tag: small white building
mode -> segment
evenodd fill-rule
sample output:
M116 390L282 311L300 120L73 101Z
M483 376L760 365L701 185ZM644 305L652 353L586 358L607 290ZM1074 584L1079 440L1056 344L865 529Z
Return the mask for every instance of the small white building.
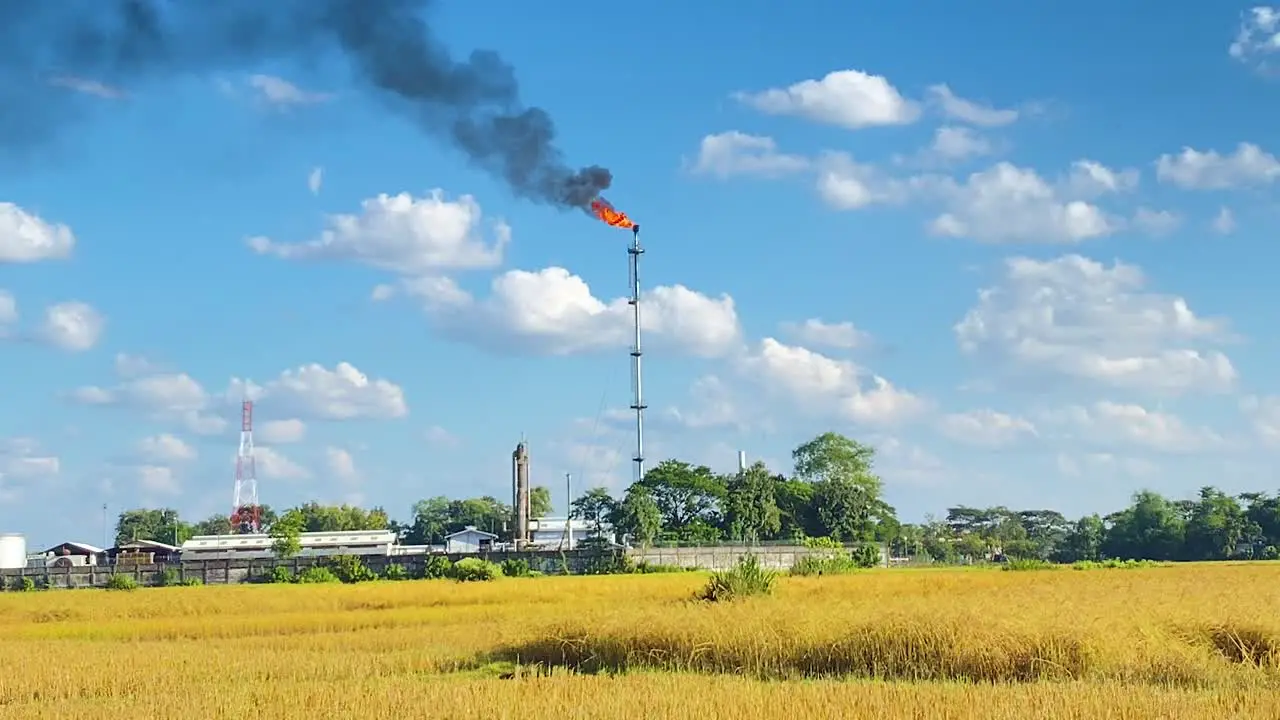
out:
M560 517L544 517L530 520L530 541L533 545L546 548L560 548L571 549L577 546L595 531L594 524L585 520ZM604 539L613 541L612 528L606 525L602 529Z
M481 530L469 525L462 530L449 534L445 536L445 552L451 554L466 554L493 551L498 535Z
M299 541L301 548L298 557L319 557L341 555L374 556L390 556L397 536L389 530L365 530L360 531L309 532L300 534ZM181 558L185 561L215 559L263 559L275 557L272 548L274 541L269 534L240 534L196 536L184 542L181 548Z

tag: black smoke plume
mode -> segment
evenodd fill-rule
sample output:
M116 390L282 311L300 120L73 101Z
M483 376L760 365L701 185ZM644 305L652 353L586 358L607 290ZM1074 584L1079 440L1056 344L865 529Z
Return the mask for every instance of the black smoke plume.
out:
M356 77L424 131L451 142L480 167L505 179L517 195L562 207L582 207L611 184L611 173L598 165L576 170L567 165L557 147L555 126L544 109L523 106L513 68L492 51L475 51L464 61L454 60L432 31L427 15L433 0L0 0L0 144L13 149L33 146L60 130L69 116L65 85L89 81L127 88L142 81L182 75L251 68L265 61L290 60L308 63L337 48L350 63Z

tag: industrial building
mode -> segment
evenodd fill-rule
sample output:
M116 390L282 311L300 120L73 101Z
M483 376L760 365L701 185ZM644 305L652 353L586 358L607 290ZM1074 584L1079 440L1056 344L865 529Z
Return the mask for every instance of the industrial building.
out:
M65 542L48 549L42 553L44 564L48 567L77 567L103 565L107 564L107 553L105 549L84 543L74 542Z
M396 534L388 530L309 532L299 535L300 557L318 557L338 555L379 556L390 556L396 541ZM182 560L233 559L264 559L276 557L272 549L274 539L268 534L257 533L253 534L196 536L184 542L180 549Z
M467 554L494 551L498 537L496 534L478 529L474 526L467 526L463 529L445 536L445 552L451 554Z
M530 543L536 547L572 549L595 532L594 524L584 520L559 517L545 517L535 519L530 522ZM609 541L613 540L612 529L606 526L602 528L604 538Z

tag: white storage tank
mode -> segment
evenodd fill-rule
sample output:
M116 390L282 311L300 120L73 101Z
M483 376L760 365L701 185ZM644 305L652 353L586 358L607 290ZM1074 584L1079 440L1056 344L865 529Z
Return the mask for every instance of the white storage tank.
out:
M0 534L0 569L21 569L27 566L27 549L25 537L19 534L7 534Z

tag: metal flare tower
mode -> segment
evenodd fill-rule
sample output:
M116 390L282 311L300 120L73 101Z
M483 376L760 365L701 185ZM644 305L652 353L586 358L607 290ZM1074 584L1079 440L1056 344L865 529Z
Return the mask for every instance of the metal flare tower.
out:
M634 343L630 352L633 396L631 408L635 414L636 447L633 459L635 469L633 481L638 482L644 478L644 446L643 417L646 406L643 400L641 325L639 260L644 251L639 242L640 225L632 225L633 237L632 245L628 248L631 295L629 302L633 309L634 333Z
M246 399L242 404L242 427L239 447L236 458L233 505L230 521L233 533L244 534L261 532L260 506L258 498L252 429L253 402Z

